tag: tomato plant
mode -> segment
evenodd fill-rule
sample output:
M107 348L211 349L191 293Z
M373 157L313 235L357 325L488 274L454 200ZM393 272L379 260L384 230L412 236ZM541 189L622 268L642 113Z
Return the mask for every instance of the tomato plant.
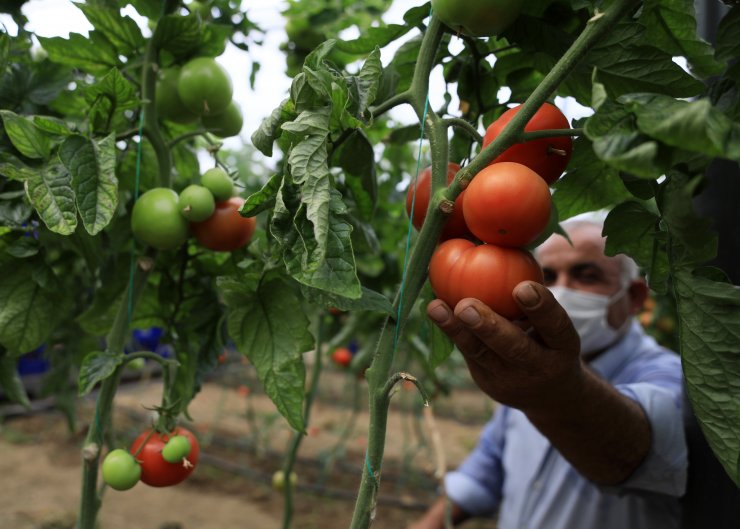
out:
M543 282L542 270L532 255L525 250L498 246L491 244L475 245L469 241L462 241L452 239L440 245L430 263L430 282L437 296L451 307L455 307L460 300L470 297L478 299L486 304L499 314L510 319L520 318L523 314L511 295L515 286L524 280Z
M204 115L201 120L205 128L210 132L220 137L225 138L239 135L243 126L243 116L240 107L236 102L232 100L225 110L217 114Z
M465 220L471 232L484 242L513 247L525 246L535 240L548 225L552 204L549 187L535 172L523 165L512 162L501 162L487 166L474 177L467 189L463 204Z
M515 162L525 165L536 172L549 184L554 183L562 174L570 161L572 154L573 143L571 136L554 136L515 144L510 147L491 162ZM524 128L524 132L532 132L546 130L570 129L569 121L563 113L553 104L546 102L537 111ZM503 113L499 118L489 125L484 136L482 148L490 144L521 109L521 105L517 105Z
M133 487L139 482L142 473L142 469L140 465L130 453L125 450L119 448L113 450L107 454L103 461L101 471L104 482L114 489L121 491L127 490Z
M506 29L518 16L522 8L523 0L473 0L469 1L457 0L432 0L432 8L434 13L448 26L454 31L467 35L477 37L498 35Z
M426 167L419 174L414 185L408 188L406 198L406 214L410 216L413 203L413 213L412 224L419 231L425 220L430 200L431 190L431 167ZM453 211L447 219L440 235L440 240L471 237L471 233L466 224L463 213L463 191L455 201ZM447 183L449 184L460 169L460 164L452 162L448 164Z
M149 429L142 432L133 442L130 448L130 452L141 465L141 482L154 487L163 487L175 485L185 480L194 470L199 460L200 448L199 442L193 433L183 427L176 427L173 431L165 434ZM190 451L183 459L173 463L164 459L162 451L170 440L182 436L189 442Z
M134 236L142 242L160 250L169 250L179 247L186 241L188 234L188 221L181 215L178 203L178 195L174 190L167 188L154 188L142 194L134 204L131 219L131 226Z
M214 213L207 219L201 222L191 222L191 231L200 244L209 249L216 251L229 252L247 245L253 236L257 220L253 217L243 217L239 212L245 201L242 197L233 197L225 201L217 202Z
M177 86L178 93L186 108L197 115L205 116L218 114L225 111L232 99L233 91L232 81L229 74L220 64L210 57L197 57L184 64L181 69Z

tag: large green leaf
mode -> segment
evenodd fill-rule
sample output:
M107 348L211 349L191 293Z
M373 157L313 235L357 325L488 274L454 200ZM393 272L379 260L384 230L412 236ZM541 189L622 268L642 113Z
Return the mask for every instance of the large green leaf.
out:
M362 294L360 298L356 299L350 299L345 297L333 295L325 291L312 288L302 285L302 291L305 298L310 301L326 308L334 307L343 311L371 311L389 315L393 315L393 308L389 299L380 293L362 286Z
M77 205L84 227L91 235L95 235L108 225L115 212L118 201L118 183L115 173L116 158L115 141L115 136L111 134L99 142L92 141L85 137L77 135L68 137L60 148L59 153L60 158L70 172Z
M735 483L740 486L737 463L740 452L740 343L740 287L711 280L681 268L673 272L673 279L678 311L682 362L688 394L694 411L706 437L715 454Z
M85 91L85 99L90 104L89 117L94 131L107 135L111 130L130 128L130 119L125 116L123 112L137 109L141 103L138 98L136 88L117 68L113 68L96 83Z
M121 16L120 9L113 9L99 5L94 5L78 3L73 4L80 9L95 29L101 31L121 55L128 55L144 46L145 41L139 28L135 21L128 16Z
M301 301L294 289L278 278L261 283L255 288L248 288L244 283L224 279L218 284L228 308L227 325L230 337L234 340L239 351L253 363L266 392L281 413L295 430L304 431L303 404L305 392L305 369L301 354L313 348L314 340L308 329L309 320L300 308Z
M51 143L48 136L38 127L34 124L33 120L23 116L20 116L8 110L0 110L0 115L2 118L5 132L15 148L23 155L32 159L48 159L50 155Z
M702 78L706 78L720 73L724 66L714 59L714 51L710 45L696 35L696 13L694 7L694 0L646 0L643 5L639 21L646 27L645 37L652 45L674 56L681 56L686 57L694 72Z
M293 110L294 106L291 100L286 99L266 118L263 120L257 130L252 134L251 139L254 146L266 156L271 157L273 152L273 143L280 135L282 131L282 124L295 118Z
M36 170L28 170L24 172L25 180L25 188L30 201L46 225L51 231L64 235L69 235L74 232L77 225L77 209L75 203L75 195L72 187L71 176L65 167L60 163L56 162L43 166Z
M201 42L201 33L202 29L200 19L196 16L167 15L159 19L153 36L154 44L160 49L166 50L171 53L176 57L184 57L190 54Z
M56 63L62 64L95 74L102 74L117 66L119 61L117 52L114 46L97 31L91 31L88 36L70 32L69 38L55 37L38 37L42 47L47 51L50 60Z

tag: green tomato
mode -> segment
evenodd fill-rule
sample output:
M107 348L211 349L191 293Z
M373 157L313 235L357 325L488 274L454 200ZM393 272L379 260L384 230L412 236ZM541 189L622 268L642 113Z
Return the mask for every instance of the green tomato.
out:
M210 132L222 138L237 136L241 131L243 124L243 118L241 110L238 104L232 100L227 107L225 111L217 115L203 116L202 121L205 128Z
M183 124L191 123L198 119L198 115L188 110L183 103L178 93L178 83L180 72L180 67L171 67L160 71L159 77L156 88L155 99L155 107L159 118L168 120Z
M176 248L183 244L188 236L188 221L181 214L178 205L178 195L174 190L167 188L154 188L141 195L134 205L132 214L131 225L134 236L140 241L159 250L168 250Z
M228 199L234 194L234 185L233 181L225 171L219 167L215 167L206 171L201 178L201 185L207 188L213 195L216 201L223 201Z
M219 114L225 110L231 101L233 93L233 88L230 76L226 70L211 57L197 57L186 63L181 69L177 89L179 95L186 108L192 112L201 116Z
M523 0L432 0L432 11L440 20L454 31L470 36L476 37L493 36L499 34L509 27L519 15L523 4Z
M105 483L114 489L120 491L127 490L133 487L139 482L141 475L141 467L132 454L122 449L115 449L107 454L102 464L102 477Z
M215 209L215 201L214 196L208 188L200 185L188 185L179 195L178 207L183 216L190 221L198 222L203 221L210 217L213 213Z
M182 435L178 435L169 439L169 440L162 449L162 456L164 460L170 463L176 463L188 456L191 450L191 444L187 437Z
M273 474L272 479L272 485L274 489L280 491L284 490L285 484L285 476L284 471L278 470ZM290 475L290 480L289 478L291 488L294 488L297 483L297 475L295 472L291 472Z

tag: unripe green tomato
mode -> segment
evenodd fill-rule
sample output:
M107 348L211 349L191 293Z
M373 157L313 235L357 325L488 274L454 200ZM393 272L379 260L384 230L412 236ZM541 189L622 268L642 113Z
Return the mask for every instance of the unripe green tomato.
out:
M191 444L187 437L180 435L170 438L162 450L162 456L164 460L170 463L175 463L188 456L191 450Z
M160 71L157 83L155 95L155 105L158 117L164 119L183 124L191 123L198 119L198 115L192 112L186 108L181 99L177 90L180 71L180 67L170 67Z
M127 490L135 486L140 479L141 473L141 467L132 454L122 449L115 449L107 454L102 464L102 475L104 482L114 489L120 491Z
M216 201L222 201L226 200L232 196L234 192L234 183L227 173L219 167L215 167L206 171L201 178L201 185L208 189L213 195Z
M180 212L178 205L178 195L174 190L167 188L154 188L141 195L134 205L132 215L131 225L134 236L140 241L159 250L170 250L178 247L186 241L188 236L188 221Z
M209 189L203 186L194 184L188 186L182 190L179 196L178 207L182 215L188 220L198 222L205 220L212 215L215 209L215 201L214 196Z
M232 100L233 90L231 79L227 71L211 57L198 57L191 60L181 67L177 90L184 105L192 112L201 116L218 114L224 111Z
M280 491L284 490L285 484L285 475L282 470L278 470L273 474L272 479L272 485L274 489ZM290 472L290 485L293 489L297 483L297 474L294 472Z
M202 125L210 132L222 138L237 136L241 131L243 124L243 118L241 110L238 104L233 99L222 113L216 115L202 116Z
M479 37L498 35L510 26L518 16L523 4L523 0L432 0L432 9L435 16L454 31L470 36Z

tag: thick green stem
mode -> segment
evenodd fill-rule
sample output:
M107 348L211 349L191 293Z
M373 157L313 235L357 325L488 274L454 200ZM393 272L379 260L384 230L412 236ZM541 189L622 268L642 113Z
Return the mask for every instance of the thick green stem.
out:
M284 506L283 529L289 529L291 525L293 513L293 503L292 499L293 487L290 477L291 476L300 445L306 432L294 432L291 445L285 459L283 467L284 487ZM309 387L304 404L304 423L307 427L309 423L311 409L318 389L322 365L323 353L323 319L321 314L319 317L318 330L316 342L316 357Z
M536 111L574 69L579 61L596 42L635 4L637 0L616 0L607 12L593 18L584 31L523 105L521 109L497 139L460 171L451 185L444 191L448 158L447 126L435 113L425 108L430 73L435 63L436 53L444 31L441 23L433 16L424 37L408 95L411 104L420 120L424 120L432 154L432 188L433 198L394 304L395 316L387 319L380 337L373 362L367 372L370 417L366 458L350 529L367 529L373 520L379 488L390 397L386 385L392 365L398 338L402 332L405 321L426 280L428 264L435 247L447 213L456 198L472 177L508 147L520 140L525 125Z
M160 131L156 109L155 100L158 64L157 60L158 50L151 39L147 47L142 73L142 111L144 115L144 133L149 140L156 154L158 165L160 186L171 187L171 168L172 164L170 150Z
M100 455L106 428L110 421L113 405L113 400L119 384L121 372L125 364L124 362L116 368L113 374L103 381L96 401L95 414L87 434L83 448L83 471L80 512L77 524L77 529L94 529L98 510L100 506L97 487L97 479ZM120 304L112 327L107 337L107 350L113 352L122 352L128 334L129 320L129 309L128 296L124 296L124 300ZM134 306L140 297L153 264L150 258L146 258L146 266L137 268L132 285L132 306Z

